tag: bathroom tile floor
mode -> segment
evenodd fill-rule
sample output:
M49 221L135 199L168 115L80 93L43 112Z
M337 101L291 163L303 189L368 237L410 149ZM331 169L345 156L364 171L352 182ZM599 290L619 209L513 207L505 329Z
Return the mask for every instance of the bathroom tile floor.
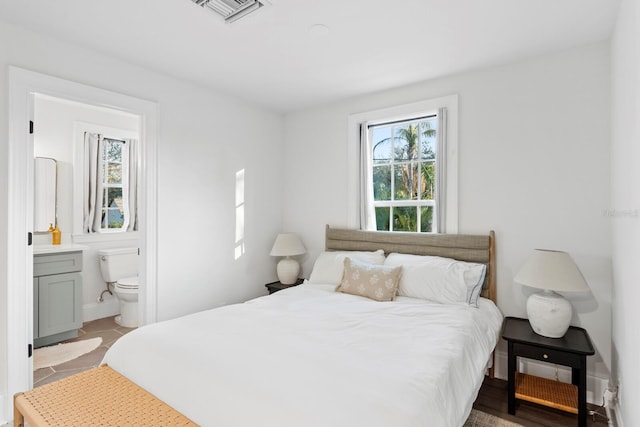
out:
M70 342L89 339L96 337L101 337L102 341L101 345L93 351L70 361L51 367L44 368L34 371L33 376L34 388L87 370L98 366L101 362L106 352L114 342L127 333L135 329L122 327L115 323L114 316L84 323L81 329L79 329L79 337L65 341Z

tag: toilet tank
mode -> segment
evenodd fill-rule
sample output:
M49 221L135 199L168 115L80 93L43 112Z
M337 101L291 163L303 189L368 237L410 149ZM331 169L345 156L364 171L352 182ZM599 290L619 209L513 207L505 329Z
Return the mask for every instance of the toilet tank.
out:
M138 248L132 247L130 248L121 248L103 249L98 251L101 272L103 279L107 282L115 282L120 279L138 275Z

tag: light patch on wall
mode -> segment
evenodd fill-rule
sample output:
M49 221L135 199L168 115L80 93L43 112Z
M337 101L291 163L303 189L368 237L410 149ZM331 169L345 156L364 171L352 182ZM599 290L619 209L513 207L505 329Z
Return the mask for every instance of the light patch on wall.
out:
M245 181L245 169L236 172L235 203L236 218L235 241L236 244L235 249L235 260L239 259L245 253L244 238L244 217L245 197L244 193Z

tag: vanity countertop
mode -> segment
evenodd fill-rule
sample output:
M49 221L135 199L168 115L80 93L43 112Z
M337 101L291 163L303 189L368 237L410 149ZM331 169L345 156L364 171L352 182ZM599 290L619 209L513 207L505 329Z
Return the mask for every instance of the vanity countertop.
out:
M86 246L75 244L62 244L58 245L46 244L35 244L33 247L33 254L36 255L58 253L70 252L79 251L83 251L89 248Z

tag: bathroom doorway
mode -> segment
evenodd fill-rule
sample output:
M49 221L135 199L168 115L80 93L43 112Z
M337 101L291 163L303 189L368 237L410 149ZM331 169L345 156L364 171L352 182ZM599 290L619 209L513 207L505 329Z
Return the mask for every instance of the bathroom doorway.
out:
M95 106L37 93L34 97L34 154L36 159L51 159L56 163L55 186L36 178L34 183L35 193L34 214L36 218L43 217L45 212L50 212L48 221L41 221L34 229L34 254L51 251L52 233L47 231L52 224L61 232L61 248L79 249L83 252L81 318L82 322L91 321L118 314L120 307L112 289L108 290L101 274L97 261L99 251L116 247L140 248L139 218L136 213L138 207L140 158L139 148L141 119L139 115L114 109ZM92 182L94 199L100 197L92 210L88 212L88 188ZM92 157L96 159L95 164L89 165L89 146L92 141L95 145ZM49 343L54 337L47 340L40 338L34 340L36 348L44 341ZM91 180L88 174L90 169L95 173ZM95 218L88 220L90 212ZM103 159L104 164L98 162L97 158Z
M33 264L33 248L30 244L33 238L34 158L34 124L35 97L40 96L51 97L98 108L108 108L137 117L139 124L141 171L140 175L139 244L141 257L139 306L141 325L156 322L156 220L156 173L157 105L152 102L26 70L15 67L9 67L9 150L8 193L9 206L8 219L8 281L7 316L7 335L8 351L6 363L8 395L31 388L33 382L31 353L33 336L32 286Z

